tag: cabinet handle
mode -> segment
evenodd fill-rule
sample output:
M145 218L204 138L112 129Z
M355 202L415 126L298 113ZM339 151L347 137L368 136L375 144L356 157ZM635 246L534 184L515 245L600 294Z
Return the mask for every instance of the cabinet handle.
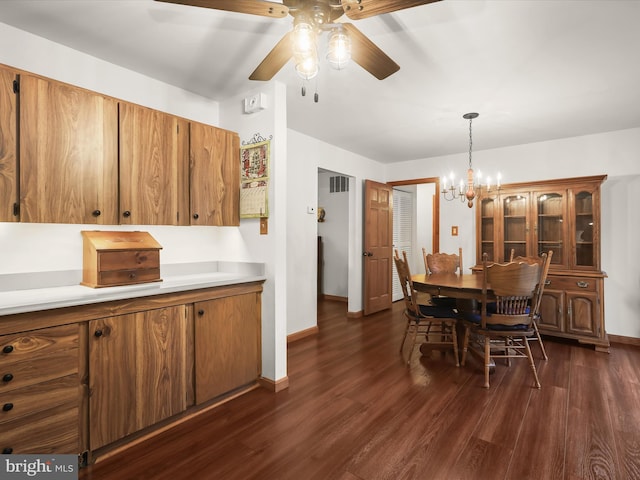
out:
M7 345L2 349L3 353L8 354L12 352L14 348L13 345Z
M13 403L5 403L2 408L3 411L7 412L13 409Z
M130 273L129 276L130 279L135 279L136 277L136 273Z
M10 373L8 373L4 375L2 379L3 381L3 382L7 383L11 381L15 377Z
M103 336L103 331L100 329L99 329L94 332L94 336L98 338L102 336Z
M545 286L547 286L551 284L551 280L545 280Z
M123 212L123 216L127 218L130 217L131 213L131 212L127 210Z
M199 218L199 214L198 213L194 213L193 216L193 218L197 220Z
M589 285L589 283L584 281L577 281L576 283L579 288L587 288Z
M96 217L100 216L101 215L101 211L99 210L94 210L92 213L93 216Z
M3 454L11 454L13 453L13 449L9 447L5 447L7 448L3 448L2 453Z
M198 310L198 314L199 316L203 316L205 312L203 311L205 310L200 309L202 310Z

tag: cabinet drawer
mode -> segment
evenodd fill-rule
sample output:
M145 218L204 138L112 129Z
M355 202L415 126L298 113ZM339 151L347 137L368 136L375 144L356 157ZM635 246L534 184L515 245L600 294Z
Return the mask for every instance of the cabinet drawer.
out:
M9 362L7 361L0 365L0 394L20 388L46 381L78 373L79 361L78 348L70 350L56 351L46 357L38 356L33 359L25 358L15 362Z
M7 362L12 362L24 359L34 359L38 357L46 356L63 351L76 351L78 347L78 324L70 324L61 326L43 329L29 332L0 336L0 369L7 365Z
M545 289L550 289L568 291L584 291L595 292L596 290L598 279L581 277L556 277L548 276Z
M6 392L0 393L0 427L10 421L26 417L35 413L48 410L54 407L66 404L77 405L80 399L79 382L78 375L71 375L66 377L40 383Z
M118 270L151 269L155 269L159 268L159 250L144 250L138 251L132 250L130 251L119 251L98 253L98 268L99 272L104 272Z
M125 285L156 281L160 281L160 268L154 268L152 269L137 269L114 271L100 272L98 275L98 279L99 286L108 286Z
M22 418L16 419L2 424L2 434L0 438L0 452L4 451L16 454L80 454L79 439L79 410L76 402L72 404L64 404L45 411L35 413Z

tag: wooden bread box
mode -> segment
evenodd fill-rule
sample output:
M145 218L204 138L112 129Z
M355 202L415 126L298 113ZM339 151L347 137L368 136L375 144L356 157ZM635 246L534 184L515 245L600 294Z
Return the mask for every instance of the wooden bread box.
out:
M148 232L136 231L81 231L83 238L83 278L81 284L94 288L135 284L162 281L160 273L159 250L163 248Z

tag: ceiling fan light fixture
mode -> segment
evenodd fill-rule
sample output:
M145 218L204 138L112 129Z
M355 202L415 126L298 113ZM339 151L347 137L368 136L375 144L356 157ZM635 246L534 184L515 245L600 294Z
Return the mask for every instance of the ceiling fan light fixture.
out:
M316 32L312 25L303 21L296 22L293 32L292 37L293 56L297 58L307 58L313 55L316 55L316 47L317 37Z
M347 32L346 32L341 28L337 28L332 30L328 45L328 48L326 58L332 68L340 70L347 66L351 58L351 40Z
M314 54L304 58L296 58L296 63L295 68L297 73L301 78L305 80L309 80L313 78L318 74L319 68L317 56L314 51Z

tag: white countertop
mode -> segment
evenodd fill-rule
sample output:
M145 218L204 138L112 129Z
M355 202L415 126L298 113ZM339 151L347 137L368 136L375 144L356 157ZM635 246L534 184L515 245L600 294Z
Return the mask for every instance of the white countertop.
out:
M252 263L242 264L227 262L213 262L207 264L204 272L202 264L195 268L184 266L170 268L164 267L170 274L162 274L163 266L161 266L161 275L164 281L126 286L91 288L77 284L44 286L40 288L30 288L11 290L6 287L0 291L0 316L74 306L171 293L204 288L216 287L265 280L263 264Z

